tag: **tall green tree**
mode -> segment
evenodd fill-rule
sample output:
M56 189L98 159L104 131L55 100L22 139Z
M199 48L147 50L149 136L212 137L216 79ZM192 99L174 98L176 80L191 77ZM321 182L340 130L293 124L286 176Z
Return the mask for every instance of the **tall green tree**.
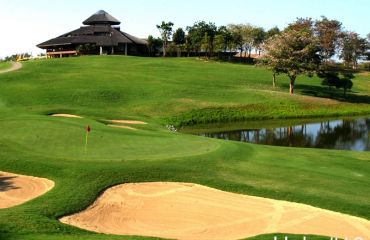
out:
M231 48L232 48L232 34L228 29L226 26L220 26L217 31L214 41L214 50L217 52L225 52Z
M177 48L178 56L181 57L182 48L186 42L186 35L183 29L181 28L179 28L174 32L173 37L173 41Z
M151 35L149 35L147 39L147 43L148 51L150 56L153 56L154 50L154 37Z
M368 45L366 39L360 37L357 33L353 32L342 32L340 40L340 53L339 57L344 61L345 67L349 68L350 66L354 69L358 69L358 60L359 60L365 56L368 48Z
M370 60L370 32L367 36L367 45L368 45L367 49L368 49L366 53L367 59L369 62ZM370 63L368 63L368 67L370 70Z
M274 66L274 62L266 62L267 59L260 59L259 63L258 61L257 63L261 65L269 66L269 67L272 72L272 78L273 88L276 88L276 78L280 73L278 66ZM265 40L262 47L263 48L266 41L277 35L281 32L279 28L277 27L273 27L266 32Z
M163 56L166 57L166 52L168 44L168 42L171 38L173 30L173 25L175 25L171 22L166 22L162 21L161 25L157 25L157 28L160 32L163 43Z
M235 50L239 50L240 52L241 57L243 53L243 44L242 29L242 25L240 24L231 24L227 26L228 31L231 33L231 40L232 38L230 45L231 45L230 47Z
M203 21L199 22L197 22L192 26L187 27L188 35L188 39L190 46L193 50L194 51L198 53L203 50L204 51L205 51L207 57L211 57L213 53L214 45L214 39L217 32L217 26L213 23L207 23Z
M254 38L253 34L254 28L252 25L248 24L243 24L242 27L241 34L242 32L243 45L245 53L245 58L248 54L249 59L251 57L252 47L253 49Z
M260 55L261 53L261 47L266 38L266 33L264 29L260 27L254 27L252 31L253 43L252 45L256 52L256 54Z
M147 41L147 45L150 57L151 56L155 56L160 50L160 49L163 45L163 41L159 38L155 38L151 35L149 35Z
M321 58L319 54L320 47L318 42L313 33L312 29L309 27L306 28L302 27L289 27L295 24L291 24L284 32L269 39L265 45L265 49L267 52L262 61L270 67L274 71L286 74L290 80L290 94L294 93L295 82L297 77L302 74L313 75L318 69L321 62Z
M210 36L209 36L207 32L205 32L205 36L204 34L201 44L201 47L204 52L205 50L207 60L210 56L210 54L209 53L213 50L211 50L213 46L212 47L213 43Z

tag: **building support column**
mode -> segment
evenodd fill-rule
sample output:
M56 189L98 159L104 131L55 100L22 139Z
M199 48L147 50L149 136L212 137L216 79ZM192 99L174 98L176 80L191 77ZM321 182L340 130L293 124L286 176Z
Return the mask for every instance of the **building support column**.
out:
M127 57L128 53L128 45L129 44L125 43L125 54Z
M100 55L103 55L103 49L101 45L100 48Z
M111 54L114 55L114 47L112 45Z

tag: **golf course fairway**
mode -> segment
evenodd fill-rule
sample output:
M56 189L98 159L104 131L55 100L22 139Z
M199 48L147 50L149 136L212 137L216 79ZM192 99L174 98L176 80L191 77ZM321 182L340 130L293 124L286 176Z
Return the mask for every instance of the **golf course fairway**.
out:
M107 56L85 57L45 60L24 62L22 68L16 71L0 74L0 171L48 179L56 184L51 190L32 200L10 208L0 209L0 239L62 240L83 239L151 239L150 237L100 234L61 223L58 219L81 212L95 202L110 187L123 184L163 182L196 184L226 192L303 204L364 219L370 221L370 152L361 152L277 147L218 140L181 133L181 127L207 123L275 119L322 118L343 116L370 115L370 75L361 73L355 75L353 89L344 100L342 91L321 86L321 81L317 78L301 77L297 79L295 96L288 95L289 81L283 76L277 76L278 88L272 89L271 72L261 68L249 65L213 62L206 62L193 58L150 58ZM255 236L249 239L271 239L275 236L301 239L306 236L310 239L328 239L332 236L313 236L303 232L296 235L272 232L268 235ZM52 117L53 113L79 116L83 118ZM91 131L87 136L85 128L91 127ZM109 127L110 124L123 127Z

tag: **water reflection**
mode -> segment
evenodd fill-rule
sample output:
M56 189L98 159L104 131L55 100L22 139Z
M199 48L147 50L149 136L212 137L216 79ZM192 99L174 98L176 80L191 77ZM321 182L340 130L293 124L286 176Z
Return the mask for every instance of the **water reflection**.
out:
M284 127L257 129L249 129L225 132L211 133L203 133L198 135L209 137L228 140L247 142L258 144L298 147L317 148L335 149L359 151L370 151L370 118L358 118L360 119L344 120L326 121L318 123L313 123Z

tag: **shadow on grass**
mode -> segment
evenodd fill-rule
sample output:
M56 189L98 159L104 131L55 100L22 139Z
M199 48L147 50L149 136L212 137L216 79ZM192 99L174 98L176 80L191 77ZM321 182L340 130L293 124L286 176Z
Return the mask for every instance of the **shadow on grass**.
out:
M10 177L2 176L0 173L0 192L4 192L14 189L18 189L18 187L15 187L12 181L12 179L17 178L15 177Z
M354 93L356 92L350 91L346 92L348 93L344 96L343 90L338 90L340 89L326 87L318 86L303 85L297 84L296 87L297 91L304 95L317 97L328 98L336 100L343 102L354 103L365 103L370 104L370 96L366 95L358 95Z

